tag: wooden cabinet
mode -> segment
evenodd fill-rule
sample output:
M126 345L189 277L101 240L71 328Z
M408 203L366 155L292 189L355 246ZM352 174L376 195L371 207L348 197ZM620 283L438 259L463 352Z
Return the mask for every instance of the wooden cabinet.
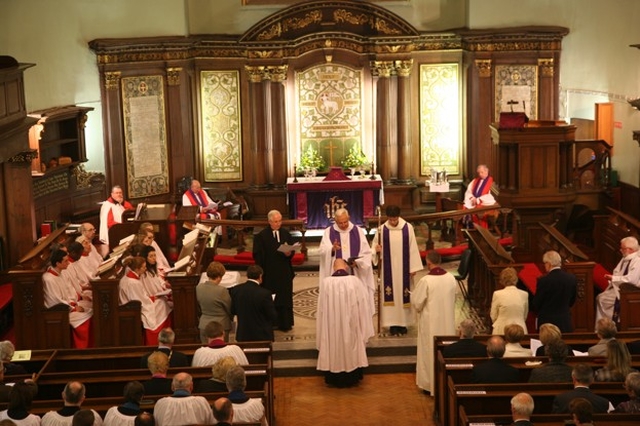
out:
M92 107L64 106L33 112L28 115L38 120L31 128L29 134L30 147L39 154L31 163L34 200L36 229L44 220L53 220L59 223L88 220L96 225L99 213L99 202L104 200L105 196L104 174L86 172L82 163L87 162L84 130L88 112L93 111Z
M30 147L38 151L38 157L32 161L32 174L37 175L53 171L58 167L69 167L87 161L86 155L84 129L88 111L94 110L90 107L66 106L29 113L31 117L38 119L37 124L30 129Z

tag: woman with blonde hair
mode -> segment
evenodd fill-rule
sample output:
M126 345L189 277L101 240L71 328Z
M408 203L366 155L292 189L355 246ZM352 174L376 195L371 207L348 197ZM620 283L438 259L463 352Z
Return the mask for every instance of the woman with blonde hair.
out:
M549 323L545 323L539 326L539 339L542 344L536 351L535 356L545 356L545 348L550 342L562 340L562 334L559 328L555 324ZM569 356L573 353L572 349L567 345Z
M216 361L211 368L212 376L210 379L201 380L196 387L196 393L221 392L227 391L226 378L227 372L233 367L238 365L234 357L229 356L225 356Z
M638 371L631 367L631 356L625 342L615 339L608 341L607 344L607 365L595 371L595 381L624 381L629 373Z
M528 293L515 287L518 281L517 271L513 268L509 267L502 270L499 277L499 282L503 289L494 292L491 305L490 316L493 322L492 335L502 335L504 332L504 327L509 324L517 324L521 326L526 334L527 332L526 319L528 312Z

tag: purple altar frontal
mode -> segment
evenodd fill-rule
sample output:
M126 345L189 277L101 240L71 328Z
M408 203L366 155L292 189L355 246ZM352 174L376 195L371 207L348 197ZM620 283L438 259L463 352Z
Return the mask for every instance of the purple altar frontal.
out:
M288 178L287 185L289 209L291 213L291 218L307 221L307 229L323 229L330 225L333 214L338 208L343 207L349 211L351 220L355 225L364 225L365 218L374 216L376 207L384 203L384 197L382 181L379 175L375 175L373 180L368 176L362 179L357 176L352 179L340 180L325 180L321 177L307 178L298 178L296 183L293 178Z

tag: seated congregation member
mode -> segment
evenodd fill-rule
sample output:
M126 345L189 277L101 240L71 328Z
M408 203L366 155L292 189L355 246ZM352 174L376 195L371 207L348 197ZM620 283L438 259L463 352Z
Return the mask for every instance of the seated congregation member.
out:
M569 354L568 346L561 340L556 340L549 343L545 346L545 355L549 358L549 362L543 364L533 369L530 374L529 383L567 383L572 381L572 367L565 362Z
M466 357L485 357L487 353L487 349L485 345L475 340L474 337L477 329L475 323L470 319L465 319L458 326L460 338L458 341L444 347L442 351L443 357L447 358Z
M521 342L524 337L525 333L522 327L518 324L510 324L504 327L504 336L506 343L506 347L504 357L528 357L533 356L530 349L521 346Z
M637 372L637 370L631 368L631 356L625 343L620 340L614 339L607 342L607 365L595 371L595 381L624 381L628 374L632 372Z
M228 289L220 285L226 271L222 263L213 261L208 265L206 273L209 279L198 284L196 288L196 297L200 307L201 315L199 321L200 336L202 343L207 343L208 339L205 332L206 325L211 321L216 321L223 325L224 332L224 340L228 341L230 332L232 327L231 298Z
M95 416L92 410L82 409L73 414L71 426L92 426L95 421Z
M63 408L57 411L48 411L42 418L41 425L46 426L71 426L73 419L73 415L81 409L81 406L85 399L85 394L86 390L84 385L76 380L68 383L63 390L62 396L64 404ZM101 417L97 412L93 411L95 416L94 421L94 426L101 426L103 422Z
M192 366L196 367L211 366L219 359L226 356L230 356L234 358L239 365L248 365L249 363L244 352L238 345L228 344L224 341L224 328L218 321L210 321L205 328L205 330L208 340L207 346L198 348L193 355Z
M146 234L146 238L143 243L146 245L149 245L155 249L156 255L157 273L164 277L170 268L169 262L162 250L155 239L155 232L153 224L149 222L143 222L139 228L139 234Z
M106 413L103 424L105 426L133 426L135 418L141 411L140 407L140 403L144 395L144 386L138 381L133 381L126 384L124 388L124 403L118 406L111 407Z
M122 263L130 269L121 279L119 284L120 306L135 300L141 302L141 312L143 328L145 329L145 344L154 346L158 344L158 335L161 329L171 325L170 313L172 309L165 298L158 298L148 293L141 279L146 271L146 260L138 255L127 259Z
M220 215L218 212L217 203L213 201L206 191L202 189L199 181L194 179L191 182L190 188L183 194L182 201L182 206L199 206L200 216L201 219L220 219Z
M545 356L545 348L550 342L555 341L562 340L562 334L560 330L556 325L549 323L544 323L539 328L539 339L543 346L538 347L536 351L535 356ZM571 347L567 345L569 355L573 355L573 351Z
M162 275L159 275L156 255L158 254L153 246L145 246L140 256L146 260L146 271L141 278L149 294L158 297L164 297L172 306L171 295L171 286L169 282L164 279Z
M512 426L534 426L530 419L534 409L534 400L528 393L518 393L511 400L511 410L513 422Z
M188 425L197 425L214 424L214 420L212 410L208 402L204 397L192 395L193 385L192 377L188 373L180 372L175 375L172 382L172 386L173 394L157 401L154 407L154 416L157 426Z
M65 304L69 306L69 322L72 328L73 348L86 348L90 346L91 318L93 314L92 307L92 303L84 300L77 293L71 283L62 276L62 272L67 268L69 264L67 252L58 249L53 251L50 259L51 265L42 277L44 290L44 304L47 309L59 304Z
M316 336L316 346L318 350L317 370L324 372L326 384L339 387L347 387L355 385L362 379L362 369L368 366L366 350L366 343L373 335L372 323L370 315L367 286L357 277L349 274L347 262L343 259L335 259L333 276L323 278L320 283L317 307Z
M569 405L571 401L576 398L586 398L593 406L594 412L599 413L605 413L614 409L610 402L605 398L595 394L591 391L589 387L594 381L594 374L592 369L589 365L583 364L578 364L573 367L572 374L572 381L574 386L573 390L558 395L553 399L552 410L553 413L569 413Z
M123 189L117 185L112 188L110 197L102 203L100 214L100 240L108 246L109 242L108 230L114 225L118 223L122 223L122 215L125 210L133 210L133 205L124 199Z
M247 269L247 282L233 287L230 291L232 302L232 315L236 315L238 324L236 334L236 341L274 341L273 327L277 321L277 314L270 291L261 286L263 271L261 267L257 265L250 265Z
M218 426L229 426L232 424L234 412L233 411L233 405L231 401L227 398L218 398L213 405L213 414Z
M525 334L527 333L526 320L528 312L528 293L517 288L518 276L515 268L507 267L502 270L499 277L499 282L504 288L493 293L491 305L490 315L493 322L493 329L492 334L496 335L500 335L504 334L504 327L509 324L519 324L523 329Z
M171 385L172 381L167 378L167 372L169 368L169 361L168 357L164 352L157 351L149 355L147 363L149 371L152 374L151 379L143 383L144 391L144 395L168 395L172 393Z
M473 367L471 374L471 383L516 383L520 381L520 374L518 369L506 363L502 360L505 350L505 343L502 337L498 336L491 336L487 343L487 354L490 359Z
M41 422L40 417L34 414L30 414L31 406L33 400L37 393L37 385L31 380L27 381L21 380L14 384L9 396L8 409L0 412L0 420L11 420L15 425L22 426L39 426Z
M268 425L265 415L265 408L260 398L250 398L245 395L246 381L246 377L244 369L240 366L234 366L227 373L226 381L229 392L228 399L233 403L234 419L235 422L262 422L263 426Z
M615 323L611 319L607 318L600 318L596 323L596 332L597 336L600 340L597 344L588 348L588 352L589 356L607 356L607 344L610 340L615 339L617 332L617 328Z
M226 384L226 374L231 368L238 365L235 359L230 356L226 356L217 360L212 367L212 377L209 379L201 380L196 387L196 393L220 392L224 392L228 390Z
M174 350L173 345L175 341L175 332L169 327L168 327L161 330L158 336L158 347L153 351L158 351L164 353L169 358L169 367L184 367L189 366L189 361L187 357L184 353ZM149 352L141 357L140 364L140 368L148 368L148 358L154 352Z
M574 304L576 300L577 280L576 276L561 269L562 260L558 252L554 251L547 251L543 256L542 260L547 273L537 279L536 293L533 299L533 310L537 313L538 317L537 324L551 323L557 326L561 332L573 332L573 327L571 313L571 308Z
M625 380L624 386L629 396L629 401L622 402L616 406L614 412L619 413L640 413L640 373L636 372L633 372L628 374Z
M134 422L134 426L155 426L155 419L151 413L144 411L146 412L142 412L135 417Z
M573 423L576 426L593 426L592 419L593 421L593 414L594 412L592 403L588 400L584 398L574 398L569 404L569 413L572 417Z
M11 361L15 352L15 347L9 339L4 341L0 342L0 360L1 364L4 369L3 371L4 375L28 374L24 367L21 365L16 363L12 363Z
M607 288L596 297L596 321L602 318L608 318L617 322L619 320L614 317L614 308L619 297L620 289L620 284L627 283L640 288L640 245L635 237L630 236L620 240L620 251L623 257L616 266L611 274L606 274L605 277L609 282Z

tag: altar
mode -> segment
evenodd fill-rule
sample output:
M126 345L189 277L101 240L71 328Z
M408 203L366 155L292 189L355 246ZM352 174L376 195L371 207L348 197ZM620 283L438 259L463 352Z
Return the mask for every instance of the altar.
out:
M321 177L293 178L288 178L287 185L289 210L291 218L306 221L308 229L322 229L332 224L330 220L337 209L343 207L349 211L351 220L355 225L365 225L365 218L375 216L376 207L384 203L384 197L381 177L375 174L373 180L369 175L363 178L356 176L342 180L325 180Z

